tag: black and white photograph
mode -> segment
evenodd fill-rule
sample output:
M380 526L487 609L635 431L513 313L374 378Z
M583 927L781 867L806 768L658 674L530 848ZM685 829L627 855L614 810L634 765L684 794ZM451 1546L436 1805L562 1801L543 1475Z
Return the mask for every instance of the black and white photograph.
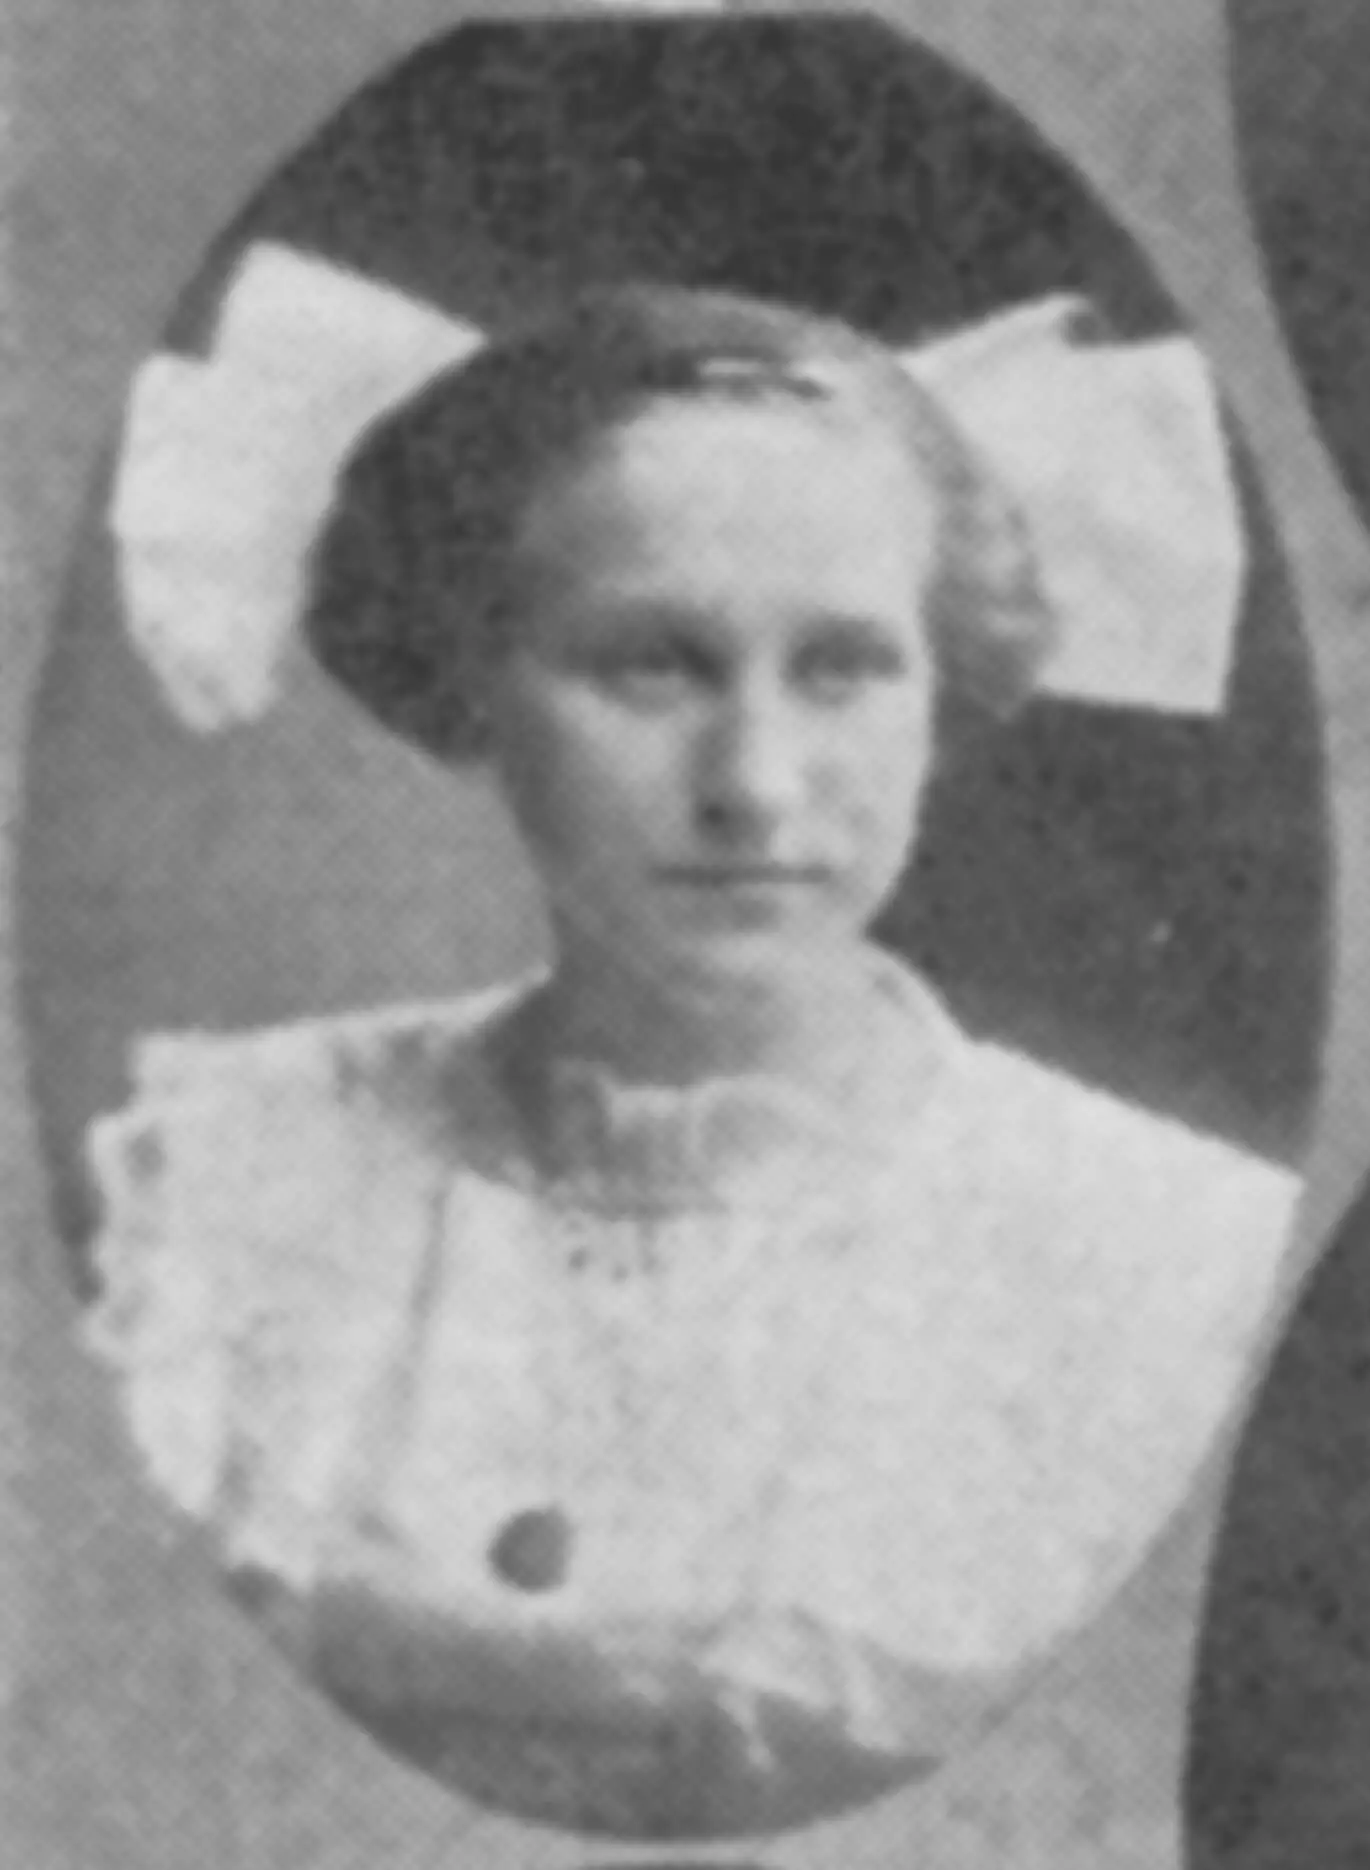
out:
M1232 1702L1239 1503L1270 1397L1250 1405L1336 1205L1359 1177L1355 923L1340 853L1358 768L1346 699L1328 728L1327 667L1353 667L1344 588L1362 544L1313 424L1279 452L1298 384L1242 234L1241 174L1215 210L1155 156L1150 228L1128 155L1184 79L1173 48L1113 131L1070 59L1058 61L1069 110L1033 109L1056 66L986 7L978 38L884 13L649 8L453 19L343 88L227 195L121 361L86 445L25 726L13 860L15 1000L41 1238L29 1247L53 1348L36 1402L88 1517L35 1496L33 1552L66 1513L67 1662L27 1671L21 1769L51 1787L32 1824L56 1864L469 1864L553 1870L933 1865L1179 1870L1233 1827ZM1225 64L1212 60L1212 126L1223 135Z

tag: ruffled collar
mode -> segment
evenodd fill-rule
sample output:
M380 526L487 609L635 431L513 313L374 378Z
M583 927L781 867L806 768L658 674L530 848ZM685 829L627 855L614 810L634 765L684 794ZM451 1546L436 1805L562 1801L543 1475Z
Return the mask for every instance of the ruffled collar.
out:
M758 1072L716 1077L683 1086L630 1080L600 1061L571 1056L554 1060L547 1076L540 1172L543 1183L574 1202L618 1211L702 1208L792 1198L795 1187L866 1181L907 1152L909 1129L966 1042L944 1007L919 979L889 957L872 950L873 983L882 1008L873 1024L872 1042L859 1070L841 1093L806 1088L789 1079Z

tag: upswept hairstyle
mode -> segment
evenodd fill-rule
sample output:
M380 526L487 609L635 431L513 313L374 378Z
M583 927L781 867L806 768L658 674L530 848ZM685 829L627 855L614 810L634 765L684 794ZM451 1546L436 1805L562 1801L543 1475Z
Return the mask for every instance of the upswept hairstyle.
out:
M312 553L304 619L305 637L321 666L386 727L449 763L481 753L484 683L510 632L509 570L531 494L552 472L572 464L598 440L658 400L807 406L894 432L940 502L940 533L928 610L929 643L938 677L938 752L1014 712L1027 696L1054 632L1026 532L1010 499L931 393L915 383L890 350L836 320L732 294L629 285L585 293L553 320L516 333L435 378L371 429L349 457Z

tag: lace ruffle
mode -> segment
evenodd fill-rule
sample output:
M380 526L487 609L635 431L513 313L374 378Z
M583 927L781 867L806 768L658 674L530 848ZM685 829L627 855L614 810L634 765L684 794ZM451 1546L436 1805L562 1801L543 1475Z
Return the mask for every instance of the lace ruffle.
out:
M431 1198L432 1155L404 1125L385 1121L361 1074L304 1028L245 1039L203 1035L154 1040L139 1051L131 1106L93 1125L89 1155L105 1213L95 1252L103 1291L86 1325L89 1345L120 1372L130 1425L153 1480L182 1511L217 1523L232 1561L266 1565L283 1577L304 1581L371 1370L401 1329L424 1240L422 1217Z
M568 1204L615 1214L700 1210L713 1215L757 1208L781 1210L812 1201L820 1189L833 1184L849 1192L883 1179L907 1152L910 1129L960 1041L945 1014L921 985L874 949L867 956L873 999L872 1035L848 1084L840 1090L809 1089L778 1075L755 1072L704 1079L682 1086L628 1080L601 1062L572 1056L552 1062L548 1103L550 1177Z
M784 1207L833 1176L850 1188L897 1154L897 1134L876 1135L849 1111L777 1079L758 1076L708 1081L682 1088L626 1082L596 1063L568 1059L554 1068L552 1172L568 1202L609 1213L701 1211L715 1216L737 1208Z
M757 1339L797 1346L832 1313L823 1274L844 1242L860 1246L862 1312L814 1461L815 1515L796 1546L783 1541L777 1588L793 1603L855 1603L900 1653L974 1661L1046 1636L1121 1574L1179 1497L1232 1397L1269 1295L1297 1185L1293 1177L994 1049L958 1042L924 1120L899 1130L835 1123L763 1080L677 1092L621 1084L579 1065L566 1076L564 1105L600 1197L632 1180L699 1198L741 1134L767 1175L737 1185L775 1197L781 1167L793 1210L731 1202L725 1226L694 1208L651 1220L645 1231L671 1249L660 1276L577 1296L589 1332L671 1417L672 1386L689 1399L692 1345L714 1343L718 1318L755 1319ZM88 1335L121 1376L129 1421L156 1483L183 1511L214 1523L229 1559L307 1586L326 1530L365 1444L375 1386L389 1369L414 1367L430 1312L433 1242L461 1274L453 1304L467 1334L503 1329L525 1349L538 1303L559 1304L547 1251L565 1189L541 1187L489 1088L482 1034L495 1002L486 1000L232 1037L193 1035L143 1046L131 1106L93 1126L89 1151L106 1210L96 1254L104 1286ZM471 1427L456 1349L419 1373L442 1462ZM588 1204L581 1211L594 1265L609 1268L644 1235L643 1215ZM565 1415L592 1459L599 1431L592 1394L567 1371ZM468 1121L528 1185L487 1181L467 1150ZM712 1499L718 1464L698 1461L700 1497ZM907 1474L957 1477L905 1496ZM453 1520L423 1519L442 1547ZM732 1241L736 1279L714 1250ZM693 1473L688 1437L672 1457ZM868 1171L872 1144L891 1175Z
M158 1040L142 1047L135 1066L136 1096L129 1108L96 1120L87 1136L88 1161L104 1214L93 1253L103 1294L85 1323L88 1347L121 1371L132 1432L156 1482L184 1511L204 1517L213 1505L223 1461L226 1425L224 1312L212 1209L197 1232L201 1248L192 1254L180 1250L177 1225L183 1159L203 1160L212 1137L231 1131L225 1096L206 1054L191 1043Z

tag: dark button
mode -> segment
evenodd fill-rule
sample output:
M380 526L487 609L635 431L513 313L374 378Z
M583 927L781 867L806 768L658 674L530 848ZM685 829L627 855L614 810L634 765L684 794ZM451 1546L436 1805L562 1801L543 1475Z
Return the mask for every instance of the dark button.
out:
M555 1589L564 1582L568 1571L572 1537L571 1525L565 1513L554 1506L527 1510L516 1515L505 1524L491 1547L490 1560L493 1569L508 1583L518 1589L535 1593Z

